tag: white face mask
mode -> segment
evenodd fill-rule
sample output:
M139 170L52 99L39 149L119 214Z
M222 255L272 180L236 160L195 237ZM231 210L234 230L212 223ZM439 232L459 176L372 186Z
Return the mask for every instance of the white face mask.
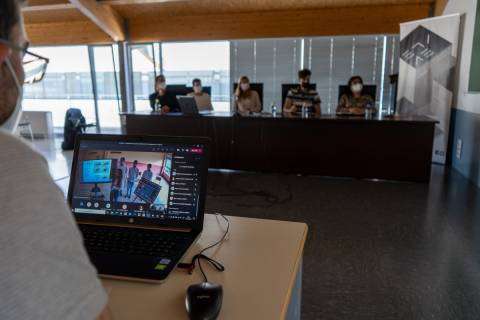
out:
M202 87L200 86L194 86L193 89L195 93L201 93L202 91Z
M162 83L158 83L157 87L162 90L165 90L166 88L166 83L164 82L160 82Z
M18 93L16 105L14 110L10 116L3 125L0 125L2 128L12 133L16 131L19 122L22 114L22 108L23 88L18 79L14 69L8 56L5 61L5 62L14 80L16 88Z
M355 83L357 84L352 84L351 87L351 91L355 93L360 93L363 89L363 85L360 83Z
M241 86L240 84L242 91L247 91L250 87L251 86L247 83L241 83Z

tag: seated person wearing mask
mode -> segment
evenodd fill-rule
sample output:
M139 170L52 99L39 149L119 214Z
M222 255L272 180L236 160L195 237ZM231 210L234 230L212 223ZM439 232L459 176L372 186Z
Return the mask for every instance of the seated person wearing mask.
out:
M178 101L175 94L168 91L166 84L166 80L164 75L160 75L156 77L155 84L155 92L149 96L150 104L153 111L160 111L163 113L176 112L180 112Z
M258 93L254 90L250 88L250 82L247 76L242 76L239 80L237 90L236 88L234 99L234 106L236 111L242 114L255 113L260 112L262 108L260 99Z
M285 100L283 111L287 113L301 113L303 108L306 108L308 113L313 113L317 115L321 115L321 100L316 90L311 89L309 88L310 84L311 72L309 69L303 69L298 72L299 83L298 87L289 91Z
M367 95L363 93L363 79L359 76L352 76L348 82L348 92L342 95L339 101L336 111L338 113L345 114L360 115L364 115L367 108L372 108L374 113L376 113L376 109L374 107L374 101L371 96Z
M212 102L211 104L211 99L208 93L202 91L202 84L200 79L194 79L192 82L193 92L189 93L188 96L194 97L196 103L199 111L212 111L213 109Z
M25 55L27 59L34 58L28 49L20 6L23 0L0 0L0 162L3 172L0 178L0 202L2 207L0 211L0 319L5 320L28 319L68 319L72 320L95 319L112 319L107 304L108 297L84 248L82 237L71 212L66 203L64 195L52 180L47 163L43 157L20 139L13 135L20 119L22 94L25 75L22 62ZM39 69L36 74L30 74L32 83L40 81L44 75L44 70ZM46 68L49 59L35 56Z

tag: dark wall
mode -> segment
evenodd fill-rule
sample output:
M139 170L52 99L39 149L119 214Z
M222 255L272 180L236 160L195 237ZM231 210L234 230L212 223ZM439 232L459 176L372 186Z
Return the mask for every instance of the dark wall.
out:
M453 133L453 137L451 143L451 148L452 166L463 175L480 187L480 114L473 113L457 109L452 109ZM460 159L458 159L456 154L458 139L462 139L462 150Z

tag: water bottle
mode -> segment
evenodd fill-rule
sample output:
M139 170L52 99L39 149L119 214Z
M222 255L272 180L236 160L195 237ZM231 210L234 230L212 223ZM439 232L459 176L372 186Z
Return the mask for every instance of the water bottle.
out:
M273 100L271 107L271 112L273 117L276 117L277 113L277 109L274 101Z
M307 118L308 116L308 109L305 103L302 106L302 117Z
M156 99L155 102L155 111L160 111L161 107L159 99Z

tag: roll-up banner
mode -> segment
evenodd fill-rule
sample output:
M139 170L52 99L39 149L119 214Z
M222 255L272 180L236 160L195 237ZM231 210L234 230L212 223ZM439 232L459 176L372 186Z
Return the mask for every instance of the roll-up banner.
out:
M449 15L409 22L400 24L400 55L398 89L397 113L403 115L419 115L428 117L438 121L435 130L434 144L432 161L445 165L447 149L451 110L453 102L454 79L457 60L460 23L460 14Z

